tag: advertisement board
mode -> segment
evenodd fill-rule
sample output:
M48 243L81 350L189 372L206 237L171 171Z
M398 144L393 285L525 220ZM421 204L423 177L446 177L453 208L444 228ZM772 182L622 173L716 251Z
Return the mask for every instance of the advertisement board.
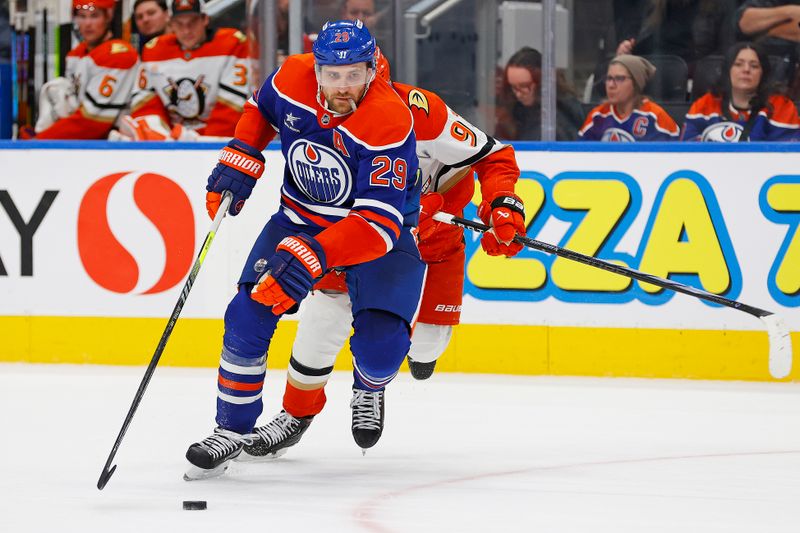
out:
M210 223L204 207L205 182L220 147L207 145L162 145L155 149L136 145L48 143L34 149L9 142L0 149L3 170L0 179L0 325L9 341L0 354L0 360L119 363L134 364L148 360ZM527 210L528 236L684 283L781 314L793 332L800 331L800 240L796 234L800 215L800 154L787 146L763 145L736 149L669 145L630 148L528 143L515 146L521 174L518 190ZM761 323L752 316L529 249L510 259L487 257L480 248L479 235L466 230L467 262L462 321L442 365L456 371L770 379L766 370L767 340ZM220 346L221 319L250 245L278 204L284 164L280 152L272 146L265 152L267 169L241 215L224 221L183 312L171 360L173 364L213 365ZM293 330L289 322L273 343L276 365L287 359ZM477 196L464 215L476 219Z

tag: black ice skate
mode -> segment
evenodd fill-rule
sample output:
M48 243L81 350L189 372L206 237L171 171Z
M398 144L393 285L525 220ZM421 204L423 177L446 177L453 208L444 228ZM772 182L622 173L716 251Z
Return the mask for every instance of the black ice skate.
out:
M419 362L415 361L409 356L407 359L409 369L413 378L417 380L426 380L433 374L436 364L436 360L429 362Z
M308 428L314 416L296 418L283 410L278 414L268 424L255 428L252 435L253 439L251 443L244 445L242 453L238 456L237 461L261 461L274 459L286 453L288 448L298 443L304 433Z
M353 388L353 396L351 400L352 420L352 434L357 445L365 451L376 444L381 437L384 419L384 391L369 391Z
M244 435L217 427L212 435L197 443L192 444L187 451L186 456L191 465L189 469L184 475L184 480L189 481L205 479L222 475L227 469L230 462L240 454L244 444L252 442L252 435Z

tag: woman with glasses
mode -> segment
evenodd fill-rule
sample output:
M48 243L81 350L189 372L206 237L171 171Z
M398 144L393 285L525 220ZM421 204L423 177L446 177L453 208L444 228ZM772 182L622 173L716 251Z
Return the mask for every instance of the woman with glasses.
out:
M792 101L770 89L768 81L770 70L769 58L759 46L744 41L731 47L726 55L720 79L712 90L699 98L693 103L686 116L683 139L691 141L730 142L761 141L800 141L800 126L797 109Z
M501 94L501 103L498 107L498 123L495 134L499 137L515 140L541 140L541 54L533 48L523 47L511 56L503 73ZM569 85L563 73L559 71L556 80L557 103L556 108L556 140L576 140L578 130L583 120L583 111L574 91Z
M581 140L616 142L663 141L677 140L680 133L679 127L663 108L643 95L643 89L656 71L655 66L642 57L631 55L618 55L609 64L605 81L607 100L591 111L579 133Z

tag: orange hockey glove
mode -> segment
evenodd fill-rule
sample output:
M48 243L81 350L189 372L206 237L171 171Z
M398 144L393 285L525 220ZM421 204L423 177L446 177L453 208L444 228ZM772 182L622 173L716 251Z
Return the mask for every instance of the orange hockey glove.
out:
M172 141L168 126L160 116L156 115L146 115L134 118L129 115L123 115L119 121L119 133L123 140L140 141Z
M432 218L434 214L442 209L444 203L444 199L443 195L437 192L423 194L420 199L420 214L418 228L418 241L423 241L431 235L442 223L436 221Z
M214 218L221 202L222 193L227 190L232 193L233 199L228 211L230 215L234 216L238 214L249 197L257 181L263 173L265 160L261 151L237 139L232 139L220 154L219 160L208 179L206 199L206 206L210 219Z
M481 239L481 245L485 252L492 256L504 255L510 257L515 255L522 249L523 245L512 241L517 234L522 235L526 234L524 207L522 200L511 192L501 192L490 202L484 200L479 207L478 214L482 221L491 227L490 231L486 232Z
M321 246L314 238L304 234L300 234L296 236L285 237L278 245L275 253L267 262L267 269L251 292L251 298L256 301L271 308L274 315L279 315L287 311L304 299L316 281L322 277L326 269L325 253Z

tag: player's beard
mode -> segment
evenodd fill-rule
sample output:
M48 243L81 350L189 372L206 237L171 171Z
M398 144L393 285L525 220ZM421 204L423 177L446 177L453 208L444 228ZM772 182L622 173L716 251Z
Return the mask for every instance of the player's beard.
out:
M366 88L362 86L357 88L348 88L348 90L343 92L335 89L329 94L322 90L323 96L329 109L335 113L340 114L346 114L355 111L356 104L360 102Z

